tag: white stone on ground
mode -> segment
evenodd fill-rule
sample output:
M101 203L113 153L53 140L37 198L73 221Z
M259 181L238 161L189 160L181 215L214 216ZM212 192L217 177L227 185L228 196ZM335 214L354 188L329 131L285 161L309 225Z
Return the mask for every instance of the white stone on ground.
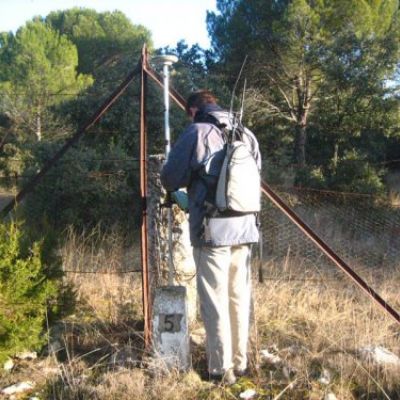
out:
M13 360L9 358L4 364L3 366L4 370L9 371L10 371L14 368L14 364Z
M23 360L33 360L37 358L37 354L36 352L32 352L27 351L23 352L17 353L15 357L18 359Z
M253 389L248 389L241 393L240 393L239 397L242 399L247 400L252 399L255 395L256 397L257 392Z
M330 392L328 393L324 396L324 400L337 400L337 398L334 393Z
M330 371L324 368L321 373L320 378L319 376L318 382L319 382L324 385L328 385L331 383L332 377Z
M30 390L34 388L34 383L29 381L25 381L27 382L21 382L7 387L3 389L2 389L1 393L7 395L12 395L17 393L21 393L25 391Z
M270 352L266 349L260 351L261 359L262 361L267 362L271 364L278 364L282 362L282 359L278 356Z
M395 354L381 346L367 346L360 349L359 352L361 358L367 361L373 361L379 364L389 364L397 366L400 366L400 358Z

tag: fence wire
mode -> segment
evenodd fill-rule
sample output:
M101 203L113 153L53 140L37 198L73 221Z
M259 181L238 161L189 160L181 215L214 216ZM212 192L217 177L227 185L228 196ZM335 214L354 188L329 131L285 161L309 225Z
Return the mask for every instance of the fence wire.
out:
M272 186L273 190L342 258L357 270L386 268L397 266L400 255L400 207L376 197L361 194L314 190L304 188ZM55 168L39 186L40 192L46 194L53 216L59 215L71 205L77 206L82 203L73 201L73 196L77 196L82 200L85 196L100 204L92 203L91 207L101 206L108 218L112 218L113 213L107 211L115 209L120 222L122 217L118 210L128 212L134 208L136 216L141 206L137 185L133 188L138 169L138 158L101 157L94 159L64 159L60 161L61 170ZM268 199L264 198L261 216L261 228L263 236L263 263L285 260L288 256L308 264L331 265L331 263L311 241L279 210ZM16 193L32 175L30 171L6 176L0 176L1 195L0 202ZM75 169L72 175L68 173L68 168L62 168L67 164ZM7 192L6 183L14 189ZM78 190L74 188L76 181L80 183ZM268 278L268 271L264 271L264 278ZM102 197L113 202L102 202ZM141 269L137 265L134 270Z
M280 187L274 186L274 190L318 236L359 274L371 283L376 282L388 269L399 267L400 247L400 208L380 198L362 194L344 193L329 191L322 191L291 187ZM324 280L329 279L328 274L333 280L338 279L343 275L312 241L279 210L268 199L264 199L261 217L261 228L263 236L263 258L264 264L263 273L264 279L271 279L278 278L268 265L275 264L284 265L291 261L301 276L305 277L304 272L310 268L320 271ZM297 278L292 273L287 273L287 278L292 280Z

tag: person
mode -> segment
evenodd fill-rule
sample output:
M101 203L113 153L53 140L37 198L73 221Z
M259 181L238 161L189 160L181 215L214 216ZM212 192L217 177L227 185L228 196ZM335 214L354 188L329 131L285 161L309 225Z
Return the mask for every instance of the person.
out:
M247 351L251 297L251 245L257 242L259 237L256 214L243 214L231 212L217 213L214 206L216 186L224 157L225 138L223 132L223 127L232 128L232 119L228 112L220 107L214 94L208 90L201 90L193 93L187 98L186 111L192 122L182 133L171 150L161 172L161 182L167 191L172 192L182 187L187 187L190 235L197 276L197 286L201 316L205 325L208 372L210 380L233 384L238 376L244 375L247 369ZM243 140L248 146L260 170L261 160L258 143L252 132L245 128Z

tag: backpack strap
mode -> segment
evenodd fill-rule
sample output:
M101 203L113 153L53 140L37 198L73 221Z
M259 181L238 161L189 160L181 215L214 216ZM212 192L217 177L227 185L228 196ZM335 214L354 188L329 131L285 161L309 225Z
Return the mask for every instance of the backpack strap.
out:
M194 122L198 122L209 123L213 125L219 129L222 135L223 139L225 143L232 143L235 141L243 141L243 136L245 132L244 127L240 122L235 122L235 127L231 129L228 129L227 125L218 121L214 116L208 113L199 111L196 114L194 118Z
M227 126L226 125L222 123L221 123L212 115L208 113L200 111L198 111L195 116L194 119L195 124L197 122L201 123L201 122L205 123L209 123L214 125L215 126L220 129L222 129Z

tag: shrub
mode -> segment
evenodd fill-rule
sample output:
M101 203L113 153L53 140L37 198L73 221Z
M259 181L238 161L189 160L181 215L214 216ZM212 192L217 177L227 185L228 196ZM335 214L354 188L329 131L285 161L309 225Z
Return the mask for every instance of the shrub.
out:
M29 247L17 223L0 224L0 362L19 351L38 349L45 341L44 329L47 313L56 310L48 309L48 305L56 299L59 292L60 286L56 278L56 271L55 266L46 265L43 259L44 246L43 242L36 242Z
M296 173L295 185L309 188L318 189L326 189L327 186L326 177L321 167L305 166L307 167L299 168Z
M329 189L342 192L347 192L369 194L379 195L385 193L385 186L383 180L385 172L384 168L377 168L370 163L355 151L351 151L346 153L335 165L331 164L325 168L312 166L307 166L298 170L296 174L296 179L295 184L316 189Z
M351 156L347 157L339 162L335 171L331 178L331 188L345 192L350 192L370 194L381 194L386 190L383 181L383 177L385 172L384 169L375 167L365 160L355 158Z

